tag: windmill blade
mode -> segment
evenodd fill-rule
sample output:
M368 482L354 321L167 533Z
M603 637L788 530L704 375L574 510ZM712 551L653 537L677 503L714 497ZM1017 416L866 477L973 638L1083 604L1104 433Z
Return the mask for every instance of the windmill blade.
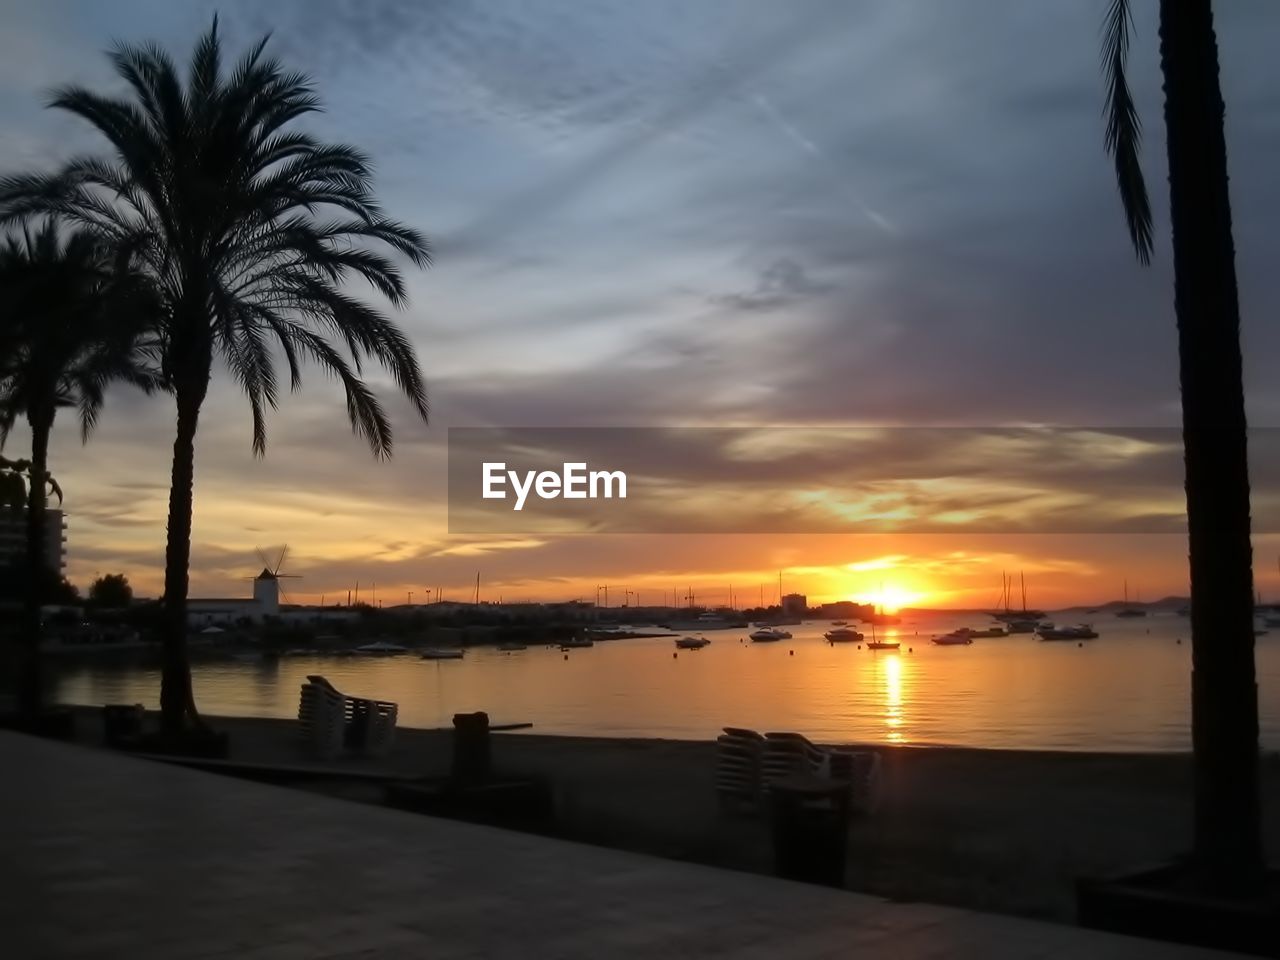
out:
M279 557L272 571L277 576L279 576L287 555L288 549L288 544L283 544L280 550Z
M264 550L260 547L254 549L257 555L262 564L264 569L270 570L271 566L270 562Z

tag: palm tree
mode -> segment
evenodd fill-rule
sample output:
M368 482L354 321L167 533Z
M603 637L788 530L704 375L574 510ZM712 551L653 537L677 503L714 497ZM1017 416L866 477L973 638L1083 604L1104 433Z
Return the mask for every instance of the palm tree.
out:
M1250 500L1239 315L1228 182L1223 103L1211 0L1161 0L1159 33L1170 192L1176 318L1178 327L1190 564L1192 649L1192 725L1194 760L1194 865L1220 888L1251 888L1260 882L1264 867L1260 814L1257 695L1255 678ZM1112 156L1131 238L1141 263L1149 263L1153 246L1152 215L1139 159L1140 125L1125 75L1131 23L1128 0L1112 0L1105 25L1102 58L1108 84L1106 146Z
M419 233L384 217L372 192L369 159L351 146L322 143L292 124L320 107L309 80L264 55L266 37L252 47L228 74L224 71L216 18L195 47L185 78L164 51L154 46L117 45L110 58L131 93L117 100L75 86L56 91L51 104L89 122L109 141L111 157L74 160L56 175L13 177L0 181L0 220L53 211L104 232L123 248L135 252L159 290L165 307L163 372L176 398L177 418L168 519L164 601L164 658L161 703L164 730L172 735L197 722L185 645L195 435L216 357L229 369L250 402L255 454L266 451L265 410L279 401L278 356L283 356L293 389L300 384L300 364L310 358L339 379L345 389L348 418L379 458L390 455L393 433L381 403L359 376L365 358L381 362L424 421L427 414L425 387L412 345L398 327L370 305L341 289L345 279L355 274L397 307L406 304L406 288L397 266L375 247L382 244L422 267L430 261L427 243Z
M35 230L26 229L5 236L0 248L0 448L18 418L24 416L30 428L32 446L26 497L26 587L24 591L23 662L19 699L22 714L30 720L39 713L41 695L39 646L41 629L40 608L44 600L47 488L61 495L48 472L48 443L58 409L72 407L78 410L83 441L87 441L102 408L106 386L116 380L129 381L150 391L157 383L147 366L147 326L155 320L147 284L100 236L85 228L64 233L52 217Z

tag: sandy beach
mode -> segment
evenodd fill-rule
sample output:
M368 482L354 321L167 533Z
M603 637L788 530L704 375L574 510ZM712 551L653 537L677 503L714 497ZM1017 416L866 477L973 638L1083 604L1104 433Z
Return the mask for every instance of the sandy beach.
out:
M1074 878L1159 861L1190 846L1190 759L1184 755L1101 754L897 747L883 749L885 774L880 810L853 823L849 840L848 887L896 899L917 900L1068 921L1074 917ZM712 786L714 744L707 742L543 736L533 732L494 734L493 763L500 772L540 774L553 780L561 837L748 871L767 872L772 868L768 826L763 818L720 815ZM391 755L381 759L341 759L325 766L333 770L418 776L446 774L451 754L451 731L401 728ZM295 723L280 720L215 717L210 724L230 734L234 761L275 765L314 765L298 752ZM365 802L382 802L380 785L354 779L298 782L298 786ZM1273 849L1280 836L1280 757L1264 758L1267 830ZM101 743L101 722L93 708L80 709L76 729L83 743Z

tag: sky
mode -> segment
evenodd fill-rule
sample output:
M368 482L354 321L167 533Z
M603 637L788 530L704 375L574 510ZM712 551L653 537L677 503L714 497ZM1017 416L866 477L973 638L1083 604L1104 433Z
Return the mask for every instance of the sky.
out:
M990 605L1006 571L1024 571L1033 603L1047 606L1115 599L1126 580L1144 599L1187 592L1184 541L1175 534L998 533L983 527L949 533L449 534L446 436L450 427L753 427L1066 425L1104 428L1177 427L1178 397L1154 0L1137 0L1131 76L1147 133L1143 157L1160 237L1153 266L1140 269L1129 246L1102 134L1098 41L1106 2L987 0L981 11L943 2L511 0L166 3L159 0L41 4L0 1L0 171L46 167L102 145L79 121L43 109L50 88L69 82L118 91L103 52L116 40L160 42L181 62L216 10L231 52L270 32L270 51L314 78L326 110L303 125L321 137L357 144L372 156L383 207L431 237L434 266L408 275L411 302L398 318L416 345L428 383L433 416L425 426L387 389L396 435L394 458L377 463L347 428L340 391L315 370L271 418L266 458L251 456L249 409L224 371L217 371L198 436L191 595L247 595L258 549L290 544L291 599L342 600L357 581L385 603L471 596L479 572L483 599L592 599L608 583L612 601L651 602L692 591L709 602L777 597L777 582L821 600L892 594L903 602ZM1280 9L1269 0L1218 3L1250 421L1256 427L1280 427L1276 312L1280 289L1268 228L1280 219L1280 69L1272 56ZM70 427L55 430L51 467L67 494L69 576L82 586L98 574L124 571L143 595L160 591L173 405L117 389L87 447ZM1259 589L1280 596L1280 537L1255 535ZM713 457L689 494L732 479L733 459ZM863 460L889 485L903 480L898 459ZM733 510L730 494L706 497L709 510ZM779 473L779 497L801 482ZM653 450L653 473L664 476L663 450Z

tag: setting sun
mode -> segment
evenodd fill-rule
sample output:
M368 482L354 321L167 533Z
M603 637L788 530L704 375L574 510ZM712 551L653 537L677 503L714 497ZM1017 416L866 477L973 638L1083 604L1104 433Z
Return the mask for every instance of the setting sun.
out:
M849 594L849 599L859 603L876 605L886 612L893 613L904 607L916 606L928 599L930 594L894 584L886 584L873 590Z

